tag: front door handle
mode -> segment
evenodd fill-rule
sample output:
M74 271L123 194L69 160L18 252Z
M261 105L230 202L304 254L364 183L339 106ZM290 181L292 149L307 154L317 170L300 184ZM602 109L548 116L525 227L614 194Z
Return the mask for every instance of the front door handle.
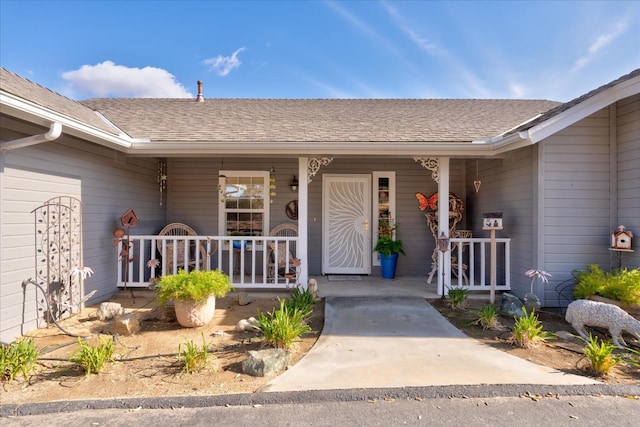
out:
M369 231L369 223L368 219L365 219L364 226L365 224L365 231Z

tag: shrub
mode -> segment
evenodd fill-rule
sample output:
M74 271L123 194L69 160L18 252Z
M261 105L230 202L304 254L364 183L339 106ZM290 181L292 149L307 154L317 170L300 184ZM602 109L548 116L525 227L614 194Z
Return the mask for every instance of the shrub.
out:
M578 299L586 299L593 295L598 295L607 298L619 301L624 304L640 304L640 268L632 270L622 269L611 272L604 272L597 264L590 264L586 270L574 272L576 280L576 285L574 289L574 296Z
M69 361L76 363L85 369L87 377L94 373L99 374L106 363L113 360L113 356L115 349L115 342L109 337L105 338L102 338L100 343L96 346L92 346L80 338L78 340L80 347L71 357Z
M298 341L300 336L305 333L311 332L310 326L306 324L306 319L308 314L296 307L289 307L285 300L280 300L280 309L276 309L266 314L262 313L258 313L257 321L259 330L263 335L266 344L277 348L290 349L294 343Z
M483 330L489 329L494 330L504 330L504 326L499 322L498 317L498 312L496 306L490 304L481 308L478 313L479 317L475 324L478 324L483 327Z
M591 368L597 375L607 375L612 368L619 362L619 358L614 355L613 350L617 348L609 341L605 341L603 340L599 342L598 338L590 335L588 340L583 340L587 343L583 351L590 363Z
M290 309L297 309L303 312L305 316L305 319L309 317L313 311L313 307L314 303L313 294L308 290L301 291L299 288L295 288L291 294L285 301L285 305Z
M555 338L555 334L543 330L543 326L534 311L527 313L526 309L523 309L525 313L524 316L515 319L515 323L512 329L513 336L512 338L512 342L524 348L534 348L550 339Z
M640 304L640 268L632 270L623 269L610 276L608 281L601 294L604 297L619 301L624 304Z
M193 300L199 302L205 302L212 294L216 297L223 297L233 289L228 275L218 270L193 270L189 272L181 270L175 275L171 275L163 276L159 281L156 288L157 292L157 299L162 305L173 299L184 300Z
M38 359L40 355L40 351L35 348L34 338L24 338L6 346L4 345L0 346L0 376L3 381L13 381L18 374L22 373L23 377L28 381L30 377L37 369Z
M463 310L466 309L468 296L469 292L468 288L460 287L453 288L448 288L447 303L448 306L453 309L459 309Z
M209 355L208 350L208 346L205 341L204 334L202 334L202 345L200 346L196 345L193 341L189 341L179 344L178 349L178 360L182 363L184 372L188 374L199 371L206 368L212 369L208 362Z

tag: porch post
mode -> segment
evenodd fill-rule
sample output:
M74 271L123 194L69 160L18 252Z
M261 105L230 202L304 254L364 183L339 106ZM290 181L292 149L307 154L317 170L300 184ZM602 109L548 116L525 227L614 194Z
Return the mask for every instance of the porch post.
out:
M298 257L301 261L299 282L303 289L308 289L308 199L308 157L299 157L299 169L298 174L299 178L298 195L298 220L299 238L297 247Z
M438 176L439 174L438 191L439 196L438 203L438 238L443 235L449 239L449 199L450 159L447 157L440 157L438 160ZM446 295L448 292L445 285L451 283L451 250L444 253L439 250L438 259L438 285L437 294L441 296Z

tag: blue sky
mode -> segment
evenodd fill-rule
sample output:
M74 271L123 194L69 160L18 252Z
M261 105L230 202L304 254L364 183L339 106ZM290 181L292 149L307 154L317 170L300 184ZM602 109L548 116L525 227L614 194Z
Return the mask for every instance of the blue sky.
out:
M194 97L197 93L197 81L202 79L206 98L523 98L568 101L640 67L640 1L628 1L348 1L62 1L0 0L0 66L73 99L101 97Z

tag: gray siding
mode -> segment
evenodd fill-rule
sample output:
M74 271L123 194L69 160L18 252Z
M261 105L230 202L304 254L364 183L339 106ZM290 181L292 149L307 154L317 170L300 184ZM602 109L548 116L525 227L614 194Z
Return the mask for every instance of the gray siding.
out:
M490 231L482 231L482 214L489 212L503 212L503 231L496 231L496 237L511 237L511 286L514 293L521 296L529 290L529 282L523 273L534 266L533 242L534 238L534 194L533 190L535 181L533 147L528 147L511 152L505 159L487 160L479 160L477 164L478 176L482 183L480 190L476 194L473 185L473 181L476 176L476 160L467 161L469 204L473 212L471 227L474 237L490 237Z
M640 94L617 103L617 128L618 150L617 156L618 162L617 200L618 206L618 224L622 224L634 233L633 247L634 253L625 253L623 259L623 265L629 268L640 268L640 262Z
M553 275L552 282L545 287L545 306L562 305L555 291L555 287L561 282L571 278L572 270L584 268L592 262L608 268L610 256L609 245L610 224L610 148L609 109L604 109L562 131L542 142L543 152L542 162L544 186L544 200L542 210L544 220L543 229L543 246L544 250L543 269Z
M49 199L61 195L72 195L83 201L83 237L84 265L93 269L95 274L85 281L85 293L98 290L90 304L105 299L116 291L116 250L112 245L114 228L120 225L119 218L128 208L133 208L140 219L139 225L131 230L132 234L147 234L164 221L163 207L160 207L156 181L156 160L125 158L106 148L89 144L64 136L56 141L10 151L1 155L1 225L2 247L0 295L2 314L0 329L0 341L7 342L41 324L42 315L37 314L35 302L40 296L32 285L23 293L21 281L35 276L35 255L34 216L31 212ZM3 139L9 140L25 136L3 128Z

